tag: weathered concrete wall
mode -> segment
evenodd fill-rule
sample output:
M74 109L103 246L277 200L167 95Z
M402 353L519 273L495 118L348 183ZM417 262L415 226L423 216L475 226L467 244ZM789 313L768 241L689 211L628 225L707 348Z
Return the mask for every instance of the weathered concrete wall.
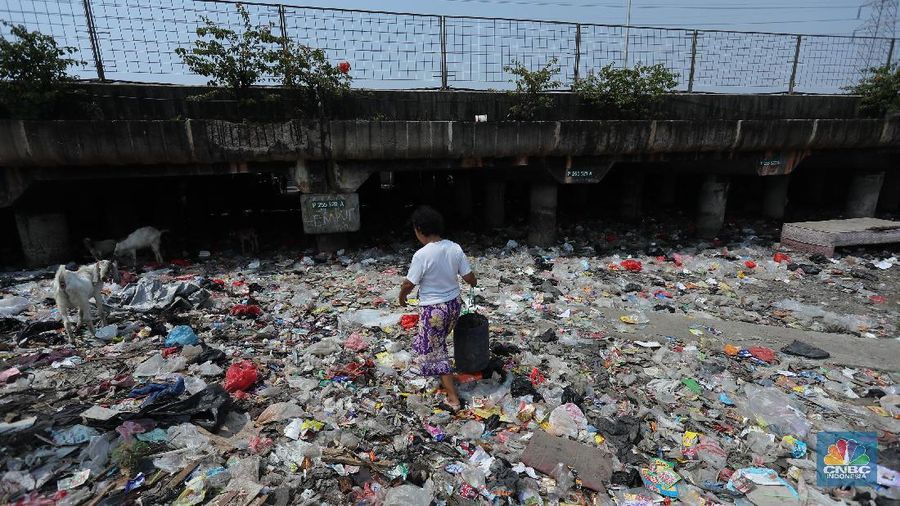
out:
M886 119L806 120L715 120L699 121L671 120L516 122L374 121L331 121L324 145L319 125L311 122L241 123L210 120L132 121L0 121L0 167L111 166L202 164L238 165L250 162L287 162L302 159L322 159L327 150L333 160L389 160L601 156L663 159L666 154L687 154L777 151L781 150L894 149L900 147L900 116Z
M275 88L253 89L254 104L242 105L228 98L193 100L187 98L208 93L211 88L162 85L112 84L79 84L84 96L95 104L91 106L102 119L173 119L180 118L233 120L244 119L269 121L295 118L297 109L290 92ZM504 92L470 91L424 91L356 90L335 104L332 114L335 119L439 121L473 121L475 114L487 114L489 121L505 120L514 99ZM647 118L692 120L707 119L814 119L859 117L857 110L858 98L851 96L821 95L766 95L672 94L650 108ZM572 92L549 93L554 105L539 120L584 120L613 119L614 115L586 106Z

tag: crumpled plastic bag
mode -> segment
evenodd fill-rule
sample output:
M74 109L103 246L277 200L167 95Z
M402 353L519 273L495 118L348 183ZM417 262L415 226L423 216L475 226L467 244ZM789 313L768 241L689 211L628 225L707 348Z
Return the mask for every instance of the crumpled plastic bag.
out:
M0 298L0 316L14 316L26 310L30 306L28 299L16 296Z
M549 427L547 432L554 435L559 436L577 437L579 430L587 429L587 419L579 407L572 403L567 403L559 406L552 411L548 420Z
M164 344L166 347L179 346L196 345L199 341L198 337L190 326L184 325L179 325L172 328L165 340Z
M368 348L369 344L363 336L358 333L354 332L345 340L343 348L358 352L364 350Z
M145 407L157 401L158 399L166 397L177 397L185 391L185 380L180 375L174 383L148 383L135 388L128 394L128 397L137 397L147 395L141 406Z
M642 271L642 266L641 262L633 259L627 259L620 263L621 267L631 272L635 272L637 273Z
M256 382L258 378L258 372L256 366L252 361L244 360L231 365L226 372L224 383L225 392L233 392L246 390Z
M229 312L230 315L235 316L242 317L246 317L254 319L257 318L263 314L262 310L259 306L255 305L241 304L237 304L233 306Z
M232 399L220 384L213 384L208 386L202 391L186 399L165 404L153 405L139 413L142 418L151 418L159 422L175 423L190 422L212 432L216 431L225 420L227 413L231 411Z

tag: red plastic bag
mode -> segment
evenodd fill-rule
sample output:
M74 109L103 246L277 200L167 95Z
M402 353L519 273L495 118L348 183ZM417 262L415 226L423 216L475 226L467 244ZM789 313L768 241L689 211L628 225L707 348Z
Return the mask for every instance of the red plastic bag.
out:
M407 314L402 316L400 320L400 324L403 328L407 330L412 328L418 324L419 316L418 314Z
M161 353L164 358L166 358L174 354L178 353L178 352L180 348L177 346L173 346L171 347L166 347L162 348Z
M753 357L765 362L770 363L775 360L775 353L772 349L765 347L748 347L747 350Z
M754 261L750 260L748 260L744 262L745 267L750 268L748 269L753 269L757 267L757 265Z
M257 369L253 361L245 360L231 365L226 372L224 383L224 389L228 392L235 392L245 390L254 384L258 378Z
M252 318L256 318L262 315L263 313L260 307L255 305L251 305L237 304L231 308L230 313L233 316L247 316Z
M170 264L181 267L189 267L192 265L190 261L184 259L180 259L176 258L174 259L170 259Z
M789 256L785 254L780 252L776 252L774 255L773 260L777 263L788 262L792 261L791 260Z
M886 297L881 295L871 295L873 296L869 296L869 299L872 303L877 304L885 304L886 302Z
M632 272L641 272L642 268L642 264L638 261L633 259L628 259L621 262L620 265L625 269Z
M545 382L546 378L541 374L537 367L534 367L530 373L529 378L533 386L539 385Z

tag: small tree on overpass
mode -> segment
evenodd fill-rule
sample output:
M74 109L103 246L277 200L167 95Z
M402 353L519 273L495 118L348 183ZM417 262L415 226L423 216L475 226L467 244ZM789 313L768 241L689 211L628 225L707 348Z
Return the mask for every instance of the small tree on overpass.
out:
M274 35L270 26L253 26L248 10L242 5L236 3L236 8L241 18L243 30L239 33L231 29L220 26L203 16L204 25L196 29L197 38L191 49L179 48L175 50L192 72L209 78L208 86L228 88L238 100L247 99L247 90L265 77L271 75L280 50L280 38Z
M591 71L586 77L575 82L572 89L583 100L607 113L623 116L639 116L647 113L651 105L657 102L666 94L671 92L677 85L677 74L667 68L663 64L647 65L638 64L631 68L616 68L612 63L595 72Z
M882 115L900 111L900 66L893 64L868 69L858 84L844 88L850 92L861 96L859 107L862 112L875 115Z
M50 115L58 106L60 95L75 78L68 73L69 67L83 63L70 56L78 51L72 47L60 47L54 38L36 31L28 31L23 25L10 25L4 22L3 24L10 27L11 39L0 36L0 103L11 114L21 117L44 117Z

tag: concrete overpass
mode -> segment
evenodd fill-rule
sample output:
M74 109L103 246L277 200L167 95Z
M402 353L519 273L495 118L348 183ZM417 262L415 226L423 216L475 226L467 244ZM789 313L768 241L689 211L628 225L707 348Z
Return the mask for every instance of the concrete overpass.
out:
M727 95L672 95L639 119L612 115L586 107L571 93L553 94L554 107L536 122L503 121L511 102L507 94L483 92L413 92L385 91L357 93L337 104L328 121L291 118L296 105L288 94L277 90L262 90L255 106L228 101L193 101L186 98L203 90L178 86L86 85L85 94L94 97L97 119L70 117L51 121L0 119L0 207L13 207L24 253L31 264L49 263L66 235L65 215L17 207L21 198L49 181L254 173L271 173L283 178L289 187L340 207L372 174L405 171L454 170L482 179L487 198L484 221L494 226L503 223L504 180L525 179L531 182L530 241L546 245L555 239L558 184L600 184L615 164L663 162L674 173L701 173L705 175L697 206L697 228L702 235L714 236L723 224L730 176L752 174L768 179L763 212L776 220L782 216L790 173L813 154L845 160L854 177L847 208L850 215L872 215L886 172L897 171L896 155L900 148L900 116L870 119L857 114L857 98L845 96ZM319 208L302 208L307 232L343 232L359 226L358 208L351 201L341 219L307 222L307 216L330 212ZM627 192L639 200L639 180L636 188L625 189L624 206L640 214L640 202L629 204ZM488 122L474 122L475 114L487 114Z

